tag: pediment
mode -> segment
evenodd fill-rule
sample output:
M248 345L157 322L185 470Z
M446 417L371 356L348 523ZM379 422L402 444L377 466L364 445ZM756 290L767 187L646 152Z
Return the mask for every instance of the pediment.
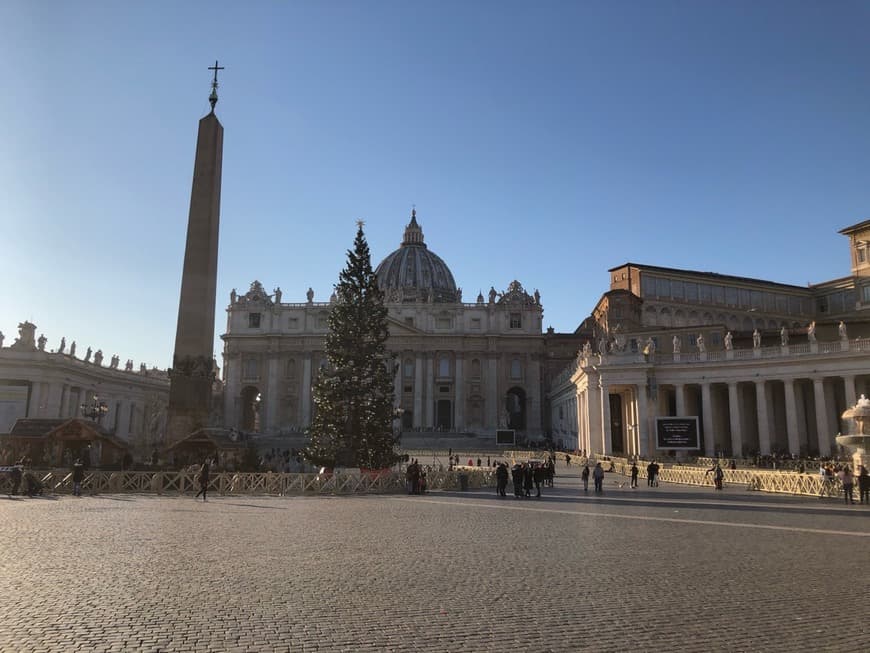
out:
M425 332L417 328L400 322L394 318L388 316L387 320L389 331L391 336L412 335L419 335Z

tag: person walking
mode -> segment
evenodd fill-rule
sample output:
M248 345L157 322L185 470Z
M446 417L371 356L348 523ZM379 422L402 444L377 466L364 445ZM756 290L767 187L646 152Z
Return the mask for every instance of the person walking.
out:
M533 478L534 484L536 491L536 497L539 498L541 497L541 487L544 482L546 473L543 465L538 464L533 467Z
M523 464L523 479L524 497L530 497L534 482L534 471L529 462Z
M604 471L602 467L600 462L597 462L593 472L594 491L598 493L603 493L603 487Z
M581 473L581 477L583 484L585 492L588 492L588 486L590 474L590 469L589 469L588 462L584 467Z
M75 496L81 497L81 486L84 479L84 467L81 459L77 459L74 464L72 472L73 494Z
M630 487L635 489L638 485L638 477L639 471L636 463L633 463L630 471L631 477Z
M870 505L870 474L864 465L859 466L859 473L857 478L859 493L859 499L860 503Z
M846 504L854 504L853 492L854 482L854 477L851 470L848 466L844 466L840 473L840 477L844 493L844 499Z
M714 485L716 490L722 490L723 484L724 473L718 461L716 464L705 472L705 478L711 471L714 472Z
M209 483L209 466L207 461L204 461L198 474L197 479L200 485L200 491L195 495L195 499L202 495L203 499L203 502L207 501L207 490Z

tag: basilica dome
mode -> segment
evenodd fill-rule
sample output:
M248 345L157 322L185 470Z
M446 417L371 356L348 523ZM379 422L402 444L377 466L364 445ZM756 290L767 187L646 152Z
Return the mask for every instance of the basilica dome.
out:
M384 291L387 302L424 302L451 303L461 301L460 291L458 291L451 271L442 259L428 248L424 242L422 230L416 220L416 211L413 210L400 247L382 260L375 271L379 286Z

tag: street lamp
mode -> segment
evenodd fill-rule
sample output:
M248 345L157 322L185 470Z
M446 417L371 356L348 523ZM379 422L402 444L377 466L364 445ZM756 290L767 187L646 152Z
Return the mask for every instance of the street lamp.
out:
M396 407L393 412L394 419L397 421L396 434L396 439L397 445L401 443L402 424L402 420L405 410L400 407Z
M82 403L80 407L83 416L95 421L99 424L101 420L109 411L108 405L104 402L100 401L97 395L94 395L90 404Z

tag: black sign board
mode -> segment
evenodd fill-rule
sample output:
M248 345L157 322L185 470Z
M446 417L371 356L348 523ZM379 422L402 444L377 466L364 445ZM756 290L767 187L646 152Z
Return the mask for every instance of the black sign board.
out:
M691 417L656 417L656 449L685 450L695 450L700 449L698 422L697 416Z
M511 446L515 445L515 431L512 429L501 429L496 431L496 444L503 446Z

